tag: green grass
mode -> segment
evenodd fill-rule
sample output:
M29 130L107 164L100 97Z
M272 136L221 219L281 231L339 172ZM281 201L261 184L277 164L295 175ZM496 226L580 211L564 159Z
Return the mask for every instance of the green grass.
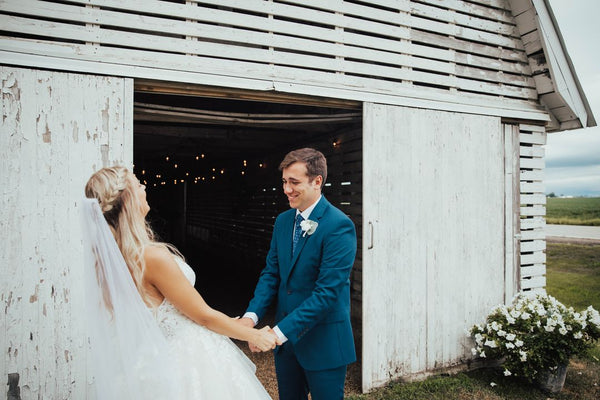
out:
M590 305L600 311L600 245L580 245L570 244L548 243L546 252L547 256L547 291L565 305L572 306L578 311Z
M546 222L550 224L585 225L600 226L600 197L586 198L547 198L546 211Z
M600 310L600 245L582 245L570 244L548 243L546 252L547 256L547 292L564 304L570 306L579 311L592 305L596 310ZM590 358L596 361L600 360L600 342L590 352Z
M545 400L550 399L565 400L570 399L593 400L600 399L600 344L596 344L587 356L572 359L567 373L567 377L563 390L557 395L550 397L528 382L511 377L504 377L501 370L492 368L476 370L452 375L436 376L420 382L396 382L367 394L354 394L346 398L350 400L468 400ZM572 306L579 311L590 305L600 310L600 245L583 245L555 244L549 243L547 247L547 292L567 306Z

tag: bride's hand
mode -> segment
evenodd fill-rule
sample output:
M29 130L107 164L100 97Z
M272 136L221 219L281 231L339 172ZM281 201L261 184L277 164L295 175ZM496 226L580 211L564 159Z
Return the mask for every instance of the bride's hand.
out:
M252 344L262 351L266 351L274 349L280 342L277 336L274 332L269 326L266 326L261 329L256 331L255 339L253 340Z

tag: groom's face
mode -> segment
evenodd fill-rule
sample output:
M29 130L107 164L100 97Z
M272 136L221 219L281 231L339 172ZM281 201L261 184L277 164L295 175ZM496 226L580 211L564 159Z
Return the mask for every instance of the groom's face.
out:
M282 176L283 190L287 197L291 208L294 208L303 211L317 201L321 193L322 177L319 175L311 181L309 181L306 164L302 162L297 162L282 170Z

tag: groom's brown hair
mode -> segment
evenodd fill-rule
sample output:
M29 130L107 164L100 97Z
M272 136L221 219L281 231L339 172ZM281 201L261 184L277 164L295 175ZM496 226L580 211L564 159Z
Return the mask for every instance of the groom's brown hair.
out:
M309 181L312 182L320 174L323 180L321 187L324 186L327 176L327 162L325 156L318 150L311 148L301 148L290 152L286 155L280 164L278 169L281 171L296 162L301 162L306 164Z

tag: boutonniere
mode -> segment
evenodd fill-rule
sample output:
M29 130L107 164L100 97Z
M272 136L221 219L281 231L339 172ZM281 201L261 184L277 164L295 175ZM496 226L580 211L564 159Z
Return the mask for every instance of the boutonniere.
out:
M318 224L316 221L308 220L309 219L301 221L300 226L303 232L302 237L309 235L309 236L313 234L316 230L318 226Z

